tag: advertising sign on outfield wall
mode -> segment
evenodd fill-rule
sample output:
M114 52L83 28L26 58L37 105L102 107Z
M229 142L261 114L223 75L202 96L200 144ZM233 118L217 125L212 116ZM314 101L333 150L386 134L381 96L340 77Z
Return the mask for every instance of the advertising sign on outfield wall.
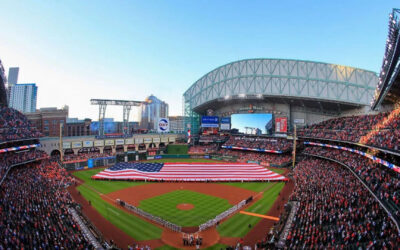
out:
M63 142L63 149L70 149L71 147L71 143L69 142Z
M83 141L83 147L93 147L93 141Z
M168 137L162 137L161 140L161 142L165 142L163 143L168 142Z
M105 146L113 146L114 144L114 140L105 140Z
M169 142L175 142L175 137L169 137Z
M148 143L152 143L152 138L144 138L144 140L143 140L145 144Z
M82 146L82 142L80 141L78 142L72 142L72 148L81 148Z
M116 139L115 141L115 145L124 145L124 139Z
M143 138L135 138L135 144L139 144L143 143Z
M153 143L160 143L160 138L159 137L155 137L154 139L153 137Z
M125 144L127 145L134 144L134 139L132 138L128 138L130 139L125 139Z
M102 140L98 140L94 141L94 146L96 147L100 147L104 146L104 141Z

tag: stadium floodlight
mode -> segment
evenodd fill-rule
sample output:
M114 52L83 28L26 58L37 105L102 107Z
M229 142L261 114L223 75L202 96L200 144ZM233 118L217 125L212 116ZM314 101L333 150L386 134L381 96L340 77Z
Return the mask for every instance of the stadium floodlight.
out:
M263 95L261 94L257 94L257 98L259 98L259 99L263 98Z
M246 96L246 94L242 94L244 93L237 95L241 98L245 98Z

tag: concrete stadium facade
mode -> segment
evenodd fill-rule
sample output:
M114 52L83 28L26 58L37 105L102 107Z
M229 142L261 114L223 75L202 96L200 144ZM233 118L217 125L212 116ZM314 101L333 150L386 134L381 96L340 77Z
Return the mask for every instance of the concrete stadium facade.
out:
M183 107L185 115L185 128L191 128L194 133L198 131L201 115L205 115L211 110L213 114L222 117L237 113L244 113L249 112L251 106L251 113L269 113L288 117L290 128L296 120L302 119L308 124L334 117L356 110L368 109L379 79L375 72L347 66L302 60L274 59L247 59L226 64L217 68L206 74L189 87L183 95Z

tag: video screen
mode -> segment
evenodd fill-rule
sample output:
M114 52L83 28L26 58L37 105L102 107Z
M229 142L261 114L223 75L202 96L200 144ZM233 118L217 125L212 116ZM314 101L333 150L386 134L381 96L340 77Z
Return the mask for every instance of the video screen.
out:
M267 123L272 119L272 114L234 114L232 115L231 116L231 121L232 129L238 129L240 133L255 134L265 134L267 133L266 128Z

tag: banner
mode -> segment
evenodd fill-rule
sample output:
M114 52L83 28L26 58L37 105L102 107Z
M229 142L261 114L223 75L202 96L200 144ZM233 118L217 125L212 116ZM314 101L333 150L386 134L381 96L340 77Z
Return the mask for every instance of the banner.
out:
M72 148L81 148L82 146L82 142L80 141L78 142L72 142Z
M157 129L158 133L162 133L169 132L170 129L169 120L168 118L160 118L158 122L158 124Z
M251 148L243 147L231 146L227 146L223 145L220 147L227 149L233 149L242 150L251 151L260 152L275 153L279 154L283 153L283 151L277 150L270 150L258 148Z
M134 144L134 139L132 138L128 139L125 139L125 144L127 145Z
M83 147L93 147L93 141L83 141Z
M115 145L124 145L124 139L116 139L115 141Z
M114 140L105 140L105 146L113 146L114 144Z
M70 149L71 147L71 143L69 142L63 142L62 147L64 149Z
M14 151L23 150L33 148L35 148L41 145L39 144L31 144L33 145L28 145L16 147L12 147L4 149L0 149L0 153L2 153Z
M144 138L144 142L145 144L148 143L152 143L152 138Z
M287 117L276 117L275 120L275 132L280 133L287 133Z
M143 138L135 138L135 144L142 144L143 142Z
M102 140L96 140L95 142L94 140L94 145L95 147L99 147L104 146L104 141Z

